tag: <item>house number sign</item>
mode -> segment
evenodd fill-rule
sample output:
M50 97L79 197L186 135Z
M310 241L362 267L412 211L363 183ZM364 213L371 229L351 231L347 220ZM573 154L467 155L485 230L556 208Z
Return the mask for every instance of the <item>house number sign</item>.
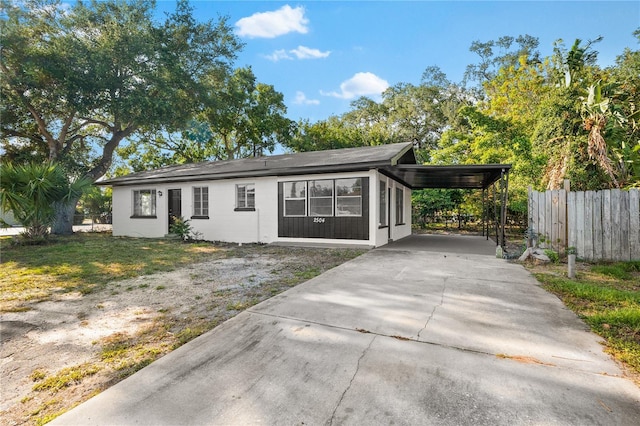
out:
M314 217L314 218L313 222L316 223L325 223L325 218L323 217Z

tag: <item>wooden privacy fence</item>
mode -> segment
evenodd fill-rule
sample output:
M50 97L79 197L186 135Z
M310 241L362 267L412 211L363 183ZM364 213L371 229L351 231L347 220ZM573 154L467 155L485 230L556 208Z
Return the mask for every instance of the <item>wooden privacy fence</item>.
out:
M578 257L590 261L619 261L640 260L640 191L636 189L624 190L582 191L571 191L564 189L542 192L529 190L529 205L528 214L530 235L535 237L539 246L553 249L562 253L569 247L575 247Z

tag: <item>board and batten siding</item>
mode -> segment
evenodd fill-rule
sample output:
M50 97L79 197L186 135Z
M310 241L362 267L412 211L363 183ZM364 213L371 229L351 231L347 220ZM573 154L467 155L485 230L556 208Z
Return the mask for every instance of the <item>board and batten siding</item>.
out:
M614 189L599 191L576 191L556 190L543 192L529 191L529 229L538 236L537 241L540 246L562 252L568 247L575 247L579 258L591 261L619 261L640 260L640 190L636 189L625 190Z
M359 240L369 240L369 222L370 218L369 203L369 177L361 176L361 183L362 207L362 215L357 217L349 216L313 216L291 217L284 216L284 182L278 182L278 237L304 238L342 239Z

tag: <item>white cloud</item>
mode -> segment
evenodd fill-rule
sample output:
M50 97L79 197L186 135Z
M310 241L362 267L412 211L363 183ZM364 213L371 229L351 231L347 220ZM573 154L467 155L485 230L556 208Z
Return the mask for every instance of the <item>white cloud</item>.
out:
M292 9L289 5L286 5L275 11L256 13L248 17L242 18L236 22L237 34L241 36L264 38L274 38L292 32L297 32L305 35L308 31L307 25L309 21L304 15L305 11L302 5Z
M329 56L331 52L327 51L323 52L317 49L313 49L308 47L302 46L298 46L298 48L290 50L288 52L283 49L274 51L271 55L262 55L267 59L276 62L280 60L307 59L316 59L325 58Z
M298 59L312 59L325 58L329 56L331 52L327 51L323 52L318 49L313 49L308 47L302 46L298 46L298 48L290 51L290 53L294 54Z
M315 99L308 99L305 94L301 91L297 91L296 94L295 98L293 102L294 104L307 105L316 105L320 104L320 101Z
M289 56L287 52L283 49L282 50L278 50L274 51L271 55L264 55L265 58L274 62L276 62L280 60L291 60L294 58L290 56Z
M361 72L340 84L340 92L333 91L331 92L325 92L321 91L321 94L325 96L330 96L343 99L353 99L360 96L379 95L389 87L389 83L372 73L368 72Z

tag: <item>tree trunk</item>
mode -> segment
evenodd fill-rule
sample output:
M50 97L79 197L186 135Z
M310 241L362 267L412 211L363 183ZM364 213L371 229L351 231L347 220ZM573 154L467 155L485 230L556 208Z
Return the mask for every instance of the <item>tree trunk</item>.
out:
M76 206L79 200L79 197L74 197L68 200L54 203L55 218L51 228L51 234L58 235L69 235L73 234L73 222Z

